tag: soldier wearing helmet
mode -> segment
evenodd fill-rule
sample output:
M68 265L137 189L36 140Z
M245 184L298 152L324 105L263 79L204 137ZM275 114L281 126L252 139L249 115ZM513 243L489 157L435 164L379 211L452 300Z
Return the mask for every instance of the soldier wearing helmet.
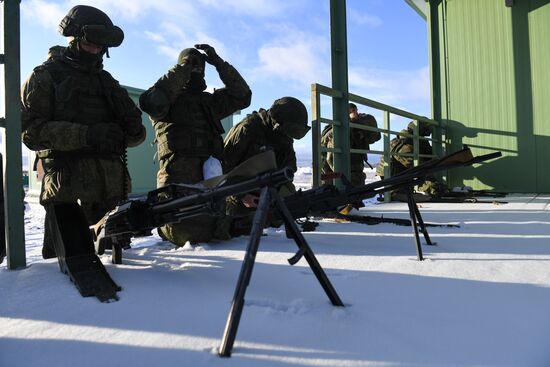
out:
M175 183L194 184L205 179L203 169L212 162L217 162L220 175L223 158L223 141L221 135L225 133L220 120L250 105L252 91L235 68L221 58L211 46L204 44L199 44L181 51L176 64L150 88L140 96L140 108L149 114L154 126L160 167L157 176L157 187ZM176 224L159 227L160 236L178 246L183 246L187 242L208 242L215 236L216 220L207 216L201 216ZM206 92L205 71L205 62L215 67L225 87L216 90L212 93Z
M107 53L109 47L116 47L121 44L124 36L122 30L114 25L105 13L93 7L80 5L72 8L59 25L59 31L63 36L70 37L68 47L55 46L50 49L48 59L35 69L22 88L22 140L27 147L36 151L45 172L42 182L40 201L46 208L46 227L44 240L43 257L48 258L56 256L51 242L48 223L52 220L48 209L51 204L70 204L79 202L90 224L95 223L121 200L129 190L130 182L122 157L126 147L138 146L145 138L145 129L141 122L141 113L127 93L111 75L103 69L103 55Z
M267 149L272 149L275 154L277 168L290 167L295 173L297 169L295 152L293 146L293 140L303 138L309 130L307 110L303 103L294 97L284 97L276 100L268 110L262 108L249 114L240 122L231 128L224 141L224 154L227 170L232 169L249 158ZM258 198L256 195L248 194L241 197L232 197L227 200L226 212L232 216L250 213L256 206ZM283 196L295 192L295 187L291 182L279 188L279 193Z
M390 168L390 172L391 176L398 174L414 166L413 154L414 150L414 143L412 137L416 124L413 120L407 125L407 129L401 130L402 135L397 136L390 141L390 151L391 155ZM435 177L429 177L426 182L419 186L417 190L432 196L437 196L444 189L443 185L436 180ZM419 154L424 156L419 157L419 165L433 158L425 156L433 154L432 147L427 139L419 139ZM431 135L431 127L427 122L420 121L418 124L418 132L419 136L424 137ZM384 160L382 158L377 168L377 175L384 178Z
M371 144L381 139L381 135L379 131L374 131L352 128L350 131L350 149L363 149L368 150ZM364 185L366 177L364 171L364 162L367 162L367 155L354 153L350 155L350 172L351 174L350 181L353 186ZM349 122L377 128L377 122L373 115L358 112L357 106L353 103L349 103ZM327 125L323 130L321 136L321 145L328 148L334 148L333 133L332 125ZM333 152L322 152L322 171L324 175L332 173L334 168L333 161Z

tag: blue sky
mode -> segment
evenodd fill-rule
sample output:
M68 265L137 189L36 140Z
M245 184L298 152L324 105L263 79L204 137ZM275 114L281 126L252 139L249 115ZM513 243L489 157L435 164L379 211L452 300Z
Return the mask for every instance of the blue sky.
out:
M311 82L331 86L330 60L329 0L142 0L124 1L102 0L77 2L68 1L22 0L21 5L21 38L22 80L26 79L34 67L44 61L49 47L57 44L66 45L66 39L57 33L57 25L69 9L76 4L94 5L106 12L125 33L125 39L121 47L110 50L111 58L105 60L105 66L122 84L145 89L152 85L175 61L180 50L198 43L208 43L215 47L220 56L234 65L248 82L253 92L252 105L243 114L262 107L268 108L275 99L287 95L298 97L309 107ZM430 116L427 37L426 22L403 0L347 0L350 92L423 115ZM206 69L208 86L220 87L221 83L214 69L210 67ZM310 151L311 141L308 136L295 144L298 152ZM380 117L379 112L362 110Z

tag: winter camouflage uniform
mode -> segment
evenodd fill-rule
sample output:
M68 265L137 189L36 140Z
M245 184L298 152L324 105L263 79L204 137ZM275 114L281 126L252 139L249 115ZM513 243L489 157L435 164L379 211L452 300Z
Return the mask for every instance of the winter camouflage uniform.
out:
M370 149L369 145L381 139L381 134L378 132L352 128L350 131L350 149ZM366 176L364 172L364 164L367 160L367 154L350 154L350 168L351 174L350 181L353 186L364 185ZM376 120L373 115L361 113L355 118L350 120L350 122L372 127L377 127ZM334 148L333 133L332 125L328 125L323 130L321 137L321 145L328 148ZM334 168L333 161L333 152L327 152L322 154L322 173L332 173Z
M269 110L261 109L257 112L255 111L232 128L227 135L224 142L224 154L227 170L232 169L249 158L267 149L272 149L275 154L277 168L290 167L295 173L297 169L295 152L293 146L293 140L302 138L309 129L307 125L307 111L304 105L298 100L292 97L284 97L277 100ZM227 201L226 211L228 215L235 216L249 215L256 209L245 207L239 197L230 197ZM285 196L295 192L295 187L291 182L280 187L279 194ZM274 225L281 225L278 223L270 223Z
M203 180L203 163L211 156L223 162L223 141L221 135L224 131L220 120L250 105L251 93L248 85L235 68L215 55L219 59L213 62L225 87L216 90L212 93L205 92L204 71L200 75L191 71L195 63L201 63L204 70L204 60L213 63L196 49L186 49L181 53L177 64L171 69L140 97L140 107L149 114L154 126L160 167L157 176L157 188L173 183L193 184ZM209 216L201 216L177 224L164 226L159 229L161 236L179 246L183 246L187 242L207 242L215 236L216 221ZM213 52L213 47L206 52Z

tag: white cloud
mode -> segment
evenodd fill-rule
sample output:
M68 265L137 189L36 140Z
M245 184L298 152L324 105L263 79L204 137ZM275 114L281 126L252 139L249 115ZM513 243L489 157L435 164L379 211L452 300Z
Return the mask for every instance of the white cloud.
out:
M167 56L175 62L180 52L185 48L193 47L197 43L208 44L215 48L217 53L223 58L227 58L227 50L223 42L200 31L194 31L188 32L184 31L184 28L173 22L163 22L160 26L158 32L144 31L145 35L149 40L153 41L158 52L163 55Z
M258 16L259 17L269 17L278 15L284 12L294 1L285 1L277 0L279 1L267 0L241 0L237 1L233 0L200 0L201 4L215 8L219 10L223 10L230 11L234 13Z
M203 25L201 14L196 8L195 2L190 0L165 0L159 1L141 0L123 1L101 0L82 1L78 0L69 0L56 2L44 0L30 0L22 2L21 7L22 14L38 22L45 27L56 29L60 21L73 6L80 5L87 5L96 7L108 14L115 24L120 23L116 20L120 18L126 20L135 21L153 14L157 14L161 19L175 19L185 24L189 27L198 28Z
M430 92L429 77L429 70L427 66L417 70L390 70L378 69L350 68L349 73L349 88L350 92L387 104L394 105L406 102L425 102L429 105Z
M374 27L380 26L383 23L381 18L377 16L364 13L359 13L361 12L351 10L348 14L349 19L354 23L360 25L365 25L369 26Z
M251 74L254 79L266 79L275 78L286 81L290 81L303 86L309 87L310 83L321 82L330 77L330 67L328 62L327 49L328 49L327 40L316 35L310 34L281 27L282 33L276 38L269 43L262 46L258 49L258 53L259 65L252 70Z
M166 43L166 39L165 38L162 34L148 31L145 31L144 33L147 38L152 41L158 43Z
M42 0L30 0L21 2L21 14L25 17L31 18L32 20L36 21L44 27L50 29L57 30L59 23L66 13L69 7L63 5L63 3L53 3Z

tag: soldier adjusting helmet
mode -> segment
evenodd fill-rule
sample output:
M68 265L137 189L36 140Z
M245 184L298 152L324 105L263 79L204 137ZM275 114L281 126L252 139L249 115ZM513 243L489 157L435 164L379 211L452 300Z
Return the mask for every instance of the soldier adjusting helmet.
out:
M274 122L274 129L294 139L301 139L309 131L307 110L303 103L294 97L283 97L275 101L269 110L269 114Z
M83 39L88 42L106 47L118 47L122 42L124 38L124 32L117 26L113 25L112 21L105 13L98 9L90 6L81 5L77 5L70 10L60 23L58 29L59 33L66 37L74 37L78 39Z

